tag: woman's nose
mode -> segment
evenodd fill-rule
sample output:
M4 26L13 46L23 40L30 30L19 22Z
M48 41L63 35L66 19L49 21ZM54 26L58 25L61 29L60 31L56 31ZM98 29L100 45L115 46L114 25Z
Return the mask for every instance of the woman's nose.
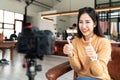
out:
M83 22L82 27L85 28L86 26L85 22L84 24Z

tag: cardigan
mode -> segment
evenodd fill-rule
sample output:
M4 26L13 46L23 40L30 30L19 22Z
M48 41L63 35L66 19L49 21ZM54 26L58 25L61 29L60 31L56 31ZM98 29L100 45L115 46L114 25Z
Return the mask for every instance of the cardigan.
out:
M76 38L72 40L72 41L74 56L70 57L69 58L70 64L73 70L77 73L78 77L85 77L98 78L104 80L110 80L110 77L108 71L107 65L109 60L110 60L111 56L111 47L110 40L107 39L103 37L100 37L94 34L94 36L92 38L91 44L96 52L96 53L98 56L98 60L92 61L91 62L90 57L87 56L85 52L85 48L89 43L89 42L84 40L82 36L82 38Z

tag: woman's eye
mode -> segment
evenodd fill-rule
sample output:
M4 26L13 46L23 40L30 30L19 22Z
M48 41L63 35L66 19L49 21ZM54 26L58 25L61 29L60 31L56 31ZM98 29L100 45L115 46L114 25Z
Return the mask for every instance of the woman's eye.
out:
M81 23L83 22L78 22Z
M89 23L91 22L87 22L85 23Z

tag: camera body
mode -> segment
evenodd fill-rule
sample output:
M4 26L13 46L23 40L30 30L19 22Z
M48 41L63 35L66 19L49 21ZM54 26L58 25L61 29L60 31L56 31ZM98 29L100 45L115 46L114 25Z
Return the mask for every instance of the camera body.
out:
M25 53L27 55L24 57L28 58L32 58L32 59L34 58L38 58L42 60L45 54L49 55L54 53L54 46L55 38L52 32L48 30L40 30L33 27L34 28L29 29L25 29L24 32L20 33L18 37L17 50L19 52Z
M37 71L41 71L42 69L41 65L37 65L37 63L36 58L40 58L38 59L43 60L44 56L45 55L49 55L54 53L54 46L55 38L52 32L48 30L39 30L38 28L34 27L30 28L25 28L22 33L21 32L18 36L17 51L25 54L25 58L27 63L27 68L26 66L27 70L26 73L29 78L29 80L34 80L34 78L37 73ZM23 66L25 66L24 64Z

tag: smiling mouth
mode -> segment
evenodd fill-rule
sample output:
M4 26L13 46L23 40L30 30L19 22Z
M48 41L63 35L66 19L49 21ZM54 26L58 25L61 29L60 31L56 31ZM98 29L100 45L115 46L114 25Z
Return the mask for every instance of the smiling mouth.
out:
M88 32L88 30L82 30L83 35L84 34Z

